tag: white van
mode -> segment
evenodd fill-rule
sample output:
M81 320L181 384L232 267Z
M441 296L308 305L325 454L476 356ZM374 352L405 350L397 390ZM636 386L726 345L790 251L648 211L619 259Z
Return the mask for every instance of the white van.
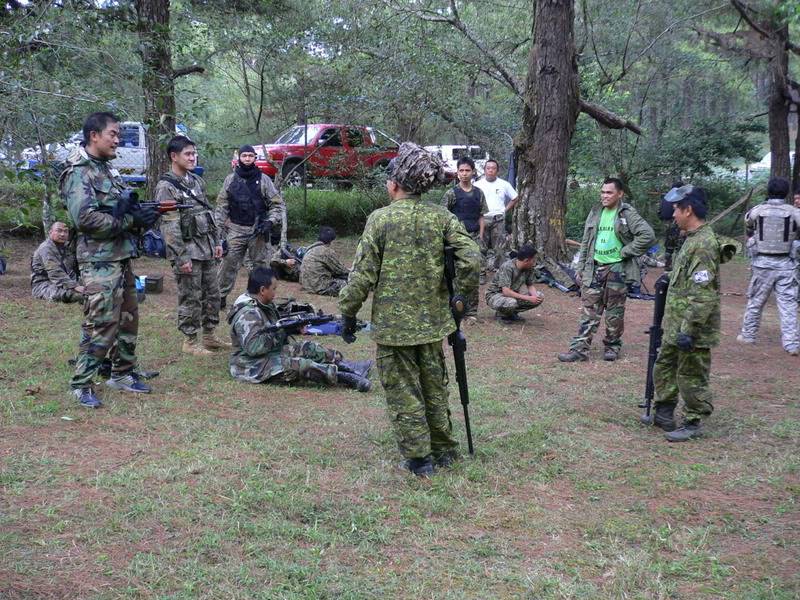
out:
M483 177L485 163L490 157L480 146L474 145L432 145L423 147L430 152L439 156L446 164L448 171L457 172L457 161L462 157L467 156L475 162L477 177Z

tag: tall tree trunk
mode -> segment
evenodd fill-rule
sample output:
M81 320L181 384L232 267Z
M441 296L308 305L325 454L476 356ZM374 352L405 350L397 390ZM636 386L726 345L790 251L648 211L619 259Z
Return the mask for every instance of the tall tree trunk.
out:
M566 185L569 149L579 110L579 92L576 53L574 42L574 0L534 0L533 42L529 56L528 72L524 96L523 127L517 142L520 178L519 193L520 200L515 210L513 238L515 244L533 243L538 251L556 260L565 256L565 239Z
M782 28L776 28L772 42L774 49L773 57L769 64L769 74L768 121L771 157L771 177L790 177L789 145L789 128L788 123L790 108L788 97L788 52L785 47L788 39L788 28L785 24Z
M165 144L174 134L176 124L174 86L174 76L171 57L169 0L135 0L137 15L137 31L139 38L139 51L143 62L142 81L145 109L144 121L147 127L147 196L152 198L158 177L169 169L170 162L164 151Z
M797 127L795 139L795 154L791 177L792 185L792 192L800 191L800 104L795 104L796 126Z

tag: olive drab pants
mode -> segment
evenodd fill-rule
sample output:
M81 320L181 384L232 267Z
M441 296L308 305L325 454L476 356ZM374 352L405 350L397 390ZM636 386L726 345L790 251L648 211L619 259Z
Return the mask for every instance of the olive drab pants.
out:
M81 263L80 268L83 283L86 288L86 297L84 301L84 319L81 344L76 364L76 368L70 384L73 389L89 388L100 365L111 349L116 343L116 350L112 356L112 373L116 377L135 369L136 363L135 353L138 331L138 305L134 275L131 260L127 259L122 261L110 261Z
M458 442L453 438L448 399L448 378L441 341L426 344L409 346L390 346L378 344L376 354L381 383L385 391L388 412L400 451L405 458L423 458L431 454L437 456L458 448Z

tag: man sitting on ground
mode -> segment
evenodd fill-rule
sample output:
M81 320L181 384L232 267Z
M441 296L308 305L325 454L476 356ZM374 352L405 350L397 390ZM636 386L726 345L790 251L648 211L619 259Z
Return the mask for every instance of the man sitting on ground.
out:
M34 253L31 260L31 290L34 298L57 302L71 303L83 301L85 288L79 284L78 268L75 253L68 247L69 235L69 229L65 223L55 221L50 229L48 239L41 244Z
M368 376L373 361L350 362L344 360L341 353L310 341L289 344L287 339L289 335L285 330L265 331L269 326L275 324L280 317L273 301L277 290L277 281L272 270L265 267L257 267L249 274L247 293L239 296L231 308L228 318L230 324L233 349L230 359L230 373L235 379L250 383L281 383L296 384L305 380L328 386L339 384L356 389L361 392L368 392L371 386Z
M539 306L543 300L543 295L535 290L533 284L535 280L534 266L536 261L536 249L531 245L523 245L517 252L515 257L501 265L487 289L485 297L487 305L496 311L496 316L505 322L511 322L524 320L519 313Z
M320 230L317 242L309 246L303 258L300 275L300 282L303 289L319 295L338 296L339 292L347 283L348 271L341 262L331 246L331 242L337 237L332 227L322 226Z

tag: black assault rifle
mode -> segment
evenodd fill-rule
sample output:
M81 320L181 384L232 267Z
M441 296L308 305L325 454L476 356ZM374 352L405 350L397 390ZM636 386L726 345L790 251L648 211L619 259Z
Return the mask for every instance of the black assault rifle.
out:
M474 450L468 409L469 401L469 395L465 363L466 339L461 327L461 322L465 314L466 304L463 296L454 293L455 268L454 247L445 244L444 250L445 260L445 277L449 294L451 312L456 324L456 330L448 336L448 342L453 351L456 377L458 383L460 398L463 409L469 454L473 456Z
M653 420L651 413L652 403L654 396L653 368L662 342L663 332L662 322L664 316L666 299L669 283L669 273L663 273L657 280L654 287L654 304L653 321L647 332L649 336L649 344L644 401L638 405L644 410L639 420L645 424L652 424Z
M325 315L308 312L309 313L297 313L281 319L261 330L265 333L274 333L280 331L285 331L288 335L301 333L304 328L308 326L312 326L330 322L334 320L336 316L330 315Z

